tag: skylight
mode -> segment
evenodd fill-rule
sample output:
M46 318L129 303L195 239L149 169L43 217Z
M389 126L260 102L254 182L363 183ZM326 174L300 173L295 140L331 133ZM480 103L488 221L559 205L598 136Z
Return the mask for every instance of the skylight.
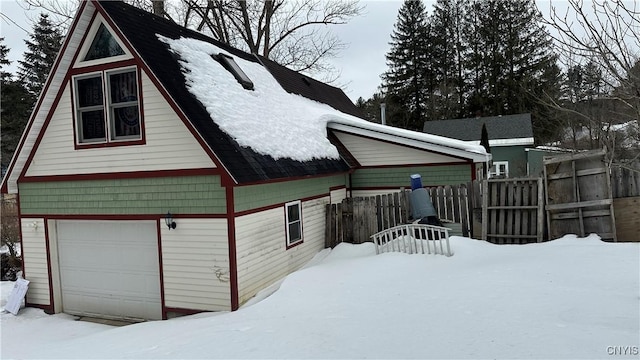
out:
M213 58L218 61L229 71L233 74L236 79L245 89L250 90L254 90L254 84L235 61L232 57L222 53L218 53L217 55L212 55Z

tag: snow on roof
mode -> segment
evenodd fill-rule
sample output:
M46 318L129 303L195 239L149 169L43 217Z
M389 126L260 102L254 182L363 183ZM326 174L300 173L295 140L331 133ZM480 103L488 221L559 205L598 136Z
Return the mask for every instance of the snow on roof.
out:
M258 62L248 61L232 54L210 43L190 38L173 39L158 35L159 39L167 44L173 52L179 55L188 90L202 103L216 124L243 147L248 147L259 154L271 156L275 159L288 158L302 162L317 159L339 159L339 153L335 146L331 144L327 137L327 124L331 122L358 127L393 135L441 145L475 153L486 154L484 148L453 139L380 125L341 112L327 105L285 91L271 74ZM233 57L237 64L254 84L254 90L246 90L236 80L232 73L224 69L222 65L210 56L222 53ZM219 91L212 91L213 87Z

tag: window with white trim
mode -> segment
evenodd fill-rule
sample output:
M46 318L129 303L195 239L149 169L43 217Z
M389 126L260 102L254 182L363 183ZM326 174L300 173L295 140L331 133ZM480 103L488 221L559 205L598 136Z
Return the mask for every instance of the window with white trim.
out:
M95 36L83 60L84 61L88 61L110 57L125 55L124 51L115 38L107 29L103 23L100 23Z
M292 246L299 243L303 241L302 234L301 207L301 203L298 199L298 201L290 202L285 205L286 229L287 247Z
M489 171L489 178L502 177L508 177L509 169L509 165L508 161L494 161Z
M81 144L104 143L137 140L141 139L141 117L139 103L138 75L136 68L125 68L121 69L108 70L75 76L73 80L75 100L76 132L77 142Z

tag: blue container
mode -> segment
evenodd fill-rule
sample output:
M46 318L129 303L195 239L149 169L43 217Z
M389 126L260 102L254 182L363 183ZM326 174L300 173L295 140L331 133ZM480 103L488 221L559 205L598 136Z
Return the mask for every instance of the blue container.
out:
M413 219L420 219L431 216L437 216L437 214L426 189L421 188L415 190L410 193L411 215Z
M418 189L423 188L420 174L412 174L414 175L410 175L411 181L411 189L414 190Z

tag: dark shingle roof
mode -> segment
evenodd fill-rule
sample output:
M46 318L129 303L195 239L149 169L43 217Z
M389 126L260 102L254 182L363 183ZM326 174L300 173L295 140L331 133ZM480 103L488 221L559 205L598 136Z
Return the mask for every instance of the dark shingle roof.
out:
M202 104L187 90L177 57L169 50L168 46L159 40L156 34L175 39L182 37L187 37L211 43L247 61L258 62L258 57L230 47L199 33L182 27L162 18L119 1L98 1L99 6L103 8L108 16L128 40L187 117L191 123L238 183L255 182L283 178L327 174L348 171L348 166L343 160L320 159L304 162L287 159L274 160L271 156L258 154L249 148L242 147L215 124ZM323 102L341 111L353 114L353 108L357 109L341 90L308 78L312 85L305 90L299 83L303 84L302 75L265 59L260 59L285 90Z
M331 106L339 111L359 117L363 116L359 108L355 106L342 90L319 81L287 68L276 63L261 56L257 56L263 64L270 72L287 92L297 94L305 97Z
M486 124L488 134L490 140L503 139L528 138L533 138L533 133L531 119L531 114L523 114L500 116L459 119L427 121L424 123L423 132L431 134L453 138L466 141L481 140L481 135L482 125Z

